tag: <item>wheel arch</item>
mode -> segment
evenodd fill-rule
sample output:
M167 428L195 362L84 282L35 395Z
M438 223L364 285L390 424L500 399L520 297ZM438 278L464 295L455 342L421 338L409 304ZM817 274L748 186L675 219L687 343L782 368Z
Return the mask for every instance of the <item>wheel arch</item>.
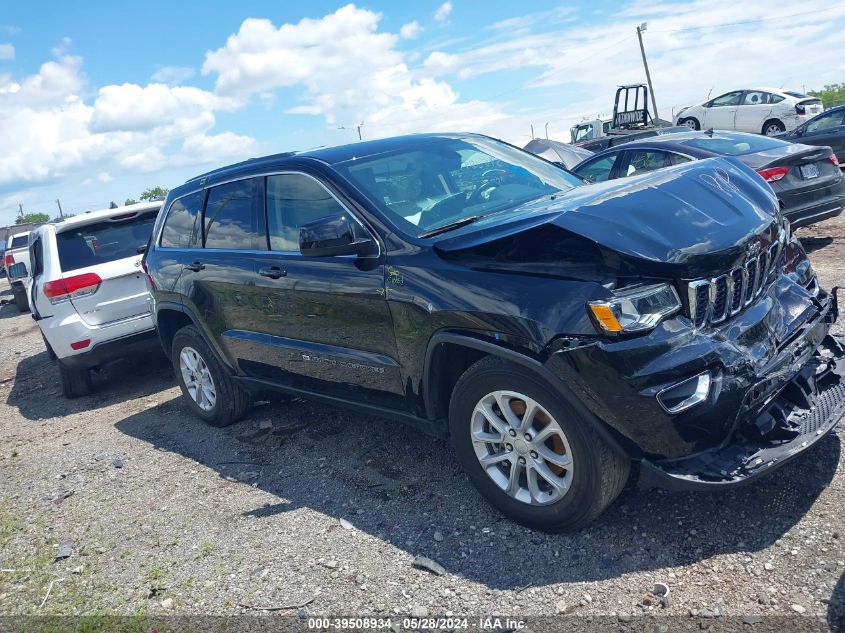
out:
M786 126L782 119L778 117L771 117L766 119L763 124L761 128L761 134L765 134L766 129L769 124L775 123L779 124L782 130L782 131L786 131Z
M171 302L162 302L156 306L156 328L162 347L167 358L172 360L171 355L172 342L175 335L180 329L188 325L196 327L200 334L223 367L234 374L238 372L214 339L193 312L182 304Z
M440 419L448 417L449 400L456 381L469 366L486 356L494 356L523 367L552 388L619 454L630 458L630 451L623 447L623 440L590 410L575 394L528 349L518 350L465 333L451 332L437 332L431 337L426 353L422 391L427 414L430 419Z

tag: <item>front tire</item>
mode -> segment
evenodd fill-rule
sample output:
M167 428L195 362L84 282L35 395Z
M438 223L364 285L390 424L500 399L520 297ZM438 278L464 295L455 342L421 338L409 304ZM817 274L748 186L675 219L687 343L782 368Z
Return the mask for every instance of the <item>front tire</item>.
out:
M68 368L59 363L59 370L62 390L63 394L66 398L71 399L87 395L92 391L92 385L91 372L87 369L76 369Z
M230 425L244 417L251 408L251 400L248 393L235 382L219 362L196 328L192 325L184 327L177 332L173 339L171 356L177 381L188 405L195 414L211 426L222 427Z
M609 506L622 490L628 478L630 461L607 444L586 420L546 383L524 369L494 357L487 357L474 364L458 380L450 401L450 430L455 451L464 470L483 496L502 513L531 528L549 531L575 531L590 523Z
M766 136L773 136L782 133L786 131L785 125L779 120L774 119L765 122L762 128L762 133Z
M691 129L696 131L700 130L700 124L698 120L692 116L688 118L681 119L677 122L679 126L685 126Z

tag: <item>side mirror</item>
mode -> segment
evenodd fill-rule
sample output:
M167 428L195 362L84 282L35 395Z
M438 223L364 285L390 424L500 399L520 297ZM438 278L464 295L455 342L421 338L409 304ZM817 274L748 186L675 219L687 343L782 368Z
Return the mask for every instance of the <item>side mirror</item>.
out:
M356 255L360 257L372 256L378 254L378 247L370 237L363 234L363 230L356 224L351 223L346 214L337 214L318 219L300 226L300 251L303 256L319 257L349 255Z
M24 262L18 262L9 267L8 272L8 277L16 279L26 277L28 273L26 265Z

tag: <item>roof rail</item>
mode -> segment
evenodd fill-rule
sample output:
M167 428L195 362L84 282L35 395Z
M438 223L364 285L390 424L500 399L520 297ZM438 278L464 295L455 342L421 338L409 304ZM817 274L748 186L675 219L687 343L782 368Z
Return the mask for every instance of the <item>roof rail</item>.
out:
M245 166L260 161L268 161L275 159L283 158L295 155L297 152L283 152L272 155L250 158L244 161L212 170L189 179L185 182L188 183L207 178L218 173L222 173L235 168Z

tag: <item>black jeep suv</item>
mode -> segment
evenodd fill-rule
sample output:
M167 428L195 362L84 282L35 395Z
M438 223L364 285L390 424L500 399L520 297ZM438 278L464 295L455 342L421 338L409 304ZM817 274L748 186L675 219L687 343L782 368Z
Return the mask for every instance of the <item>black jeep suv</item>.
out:
M254 159L197 177L169 193L144 258L159 335L189 406L210 425L228 425L248 413L251 393L272 388L394 418L450 438L468 476L493 505L520 522L542 529L576 529L592 520L616 498L635 464L641 484L674 488L719 488L746 482L784 463L825 436L845 409L845 351L827 331L837 316L835 296L822 290L799 242L791 236L770 186L747 167L717 157L627 179L588 186L572 174L507 144L479 135L419 135Z

